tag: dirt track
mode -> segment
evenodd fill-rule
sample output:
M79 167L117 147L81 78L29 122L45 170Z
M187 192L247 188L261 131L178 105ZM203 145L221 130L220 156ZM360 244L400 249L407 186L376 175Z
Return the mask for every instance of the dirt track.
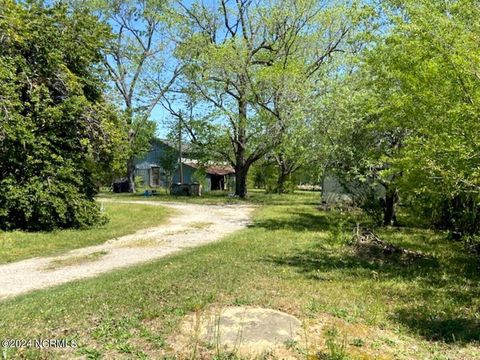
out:
M140 230L133 234L110 240L103 244L73 250L60 256L36 258L21 261L0 266L0 299L14 296L34 290L41 289L79 279L91 277L119 268L154 260L188 247L192 247L215 241L229 234L245 227L248 223L253 207L242 205L199 205L195 204L143 201L120 201L124 203L144 204L151 206L163 206L175 210L175 215L171 217L167 223L157 227Z

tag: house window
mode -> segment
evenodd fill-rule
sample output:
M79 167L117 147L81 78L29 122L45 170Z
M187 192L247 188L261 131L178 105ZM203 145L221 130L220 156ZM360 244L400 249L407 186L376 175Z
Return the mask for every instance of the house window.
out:
M160 185L160 167L151 167L150 172L150 186L155 187L161 186Z

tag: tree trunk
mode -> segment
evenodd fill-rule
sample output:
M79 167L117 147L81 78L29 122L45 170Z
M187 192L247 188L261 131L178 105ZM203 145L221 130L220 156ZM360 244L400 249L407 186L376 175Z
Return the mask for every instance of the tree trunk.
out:
M247 123L247 102L242 95L238 101L238 105L239 117L236 140L235 158L236 162L235 171L236 180L235 189L235 194L241 198L245 198L247 194L247 177L248 171L250 164L246 162L246 157L245 150L247 139L246 133Z
M235 169L235 175L236 179L235 184L235 195L239 196L241 198L245 198L247 194L247 181L248 167L244 166L239 168L238 164Z
M285 172L284 169L280 169L280 171L277 180L276 193L281 194L285 193L285 184L289 174L289 172Z
M286 163L286 161L281 153L277 155L275 155L275 157L278 167L278 172L277 183L276 187L275 192L279 194L283 194L285 191L285 183L288 176L290 172L289 170L290 170Z
M135 184L135 171L134 158L133 156L127 160L127 178L129 187L129 191L130 193L134 193L136 191Z
M237 147L236 157L235 172L235 180L236 178L235 187L235 194L241 198L245 198L247 194L247 177L250 164L247 163L245 157L245 150L243 146L239 144Z
M387 226L396 224L396 218L395 205L397 201L397 190L395 189L388 189L387 187L385 199L384 216L384 225Z
M326 202L324 188L326 176L326 168L324 168L319 178L320 192L320 198L322 202Z
M132 152L127 161L126 175L129 187L129 192L134 194L136 190L135 185L135 165L134 163L135 157L132 150ZM130 99L127 101L126 114L127 123L130 128L128 134L128 143L131 151L133 148L135 141L136 132L131 128L133 123L133 112L131 104L131 100Z

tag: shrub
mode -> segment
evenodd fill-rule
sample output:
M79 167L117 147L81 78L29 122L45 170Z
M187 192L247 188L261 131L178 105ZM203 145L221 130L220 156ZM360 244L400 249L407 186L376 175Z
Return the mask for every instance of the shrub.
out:
M108 153L108 134L105 124L113 119L107 115L107 106L103 106L101 79L95 75L94 66L101 60L100 49L106 36L106 29L98 24L97 20L83 13L69 12L64 5L56 5L49 8L43 7L40 2L19 3L12 1L4 1L0 23L0 60L0 229L50 230L55 228L82 227L104 221L94 201L96 189L91 164L95 162L108 164L103 156Z

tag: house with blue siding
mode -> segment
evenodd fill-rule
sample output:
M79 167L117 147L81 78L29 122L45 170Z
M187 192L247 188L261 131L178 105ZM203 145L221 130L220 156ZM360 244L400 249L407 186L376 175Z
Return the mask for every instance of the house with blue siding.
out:
M181 183L178 156L178 150L173 143L167 140L158 139L154 139L151 144L151 148L144 156L140 157L135 160L135 177L142 179L143 185L153 188L167 187L174 183ZM199 180L193 176L198 170L205 174L205 178L201 182L203 186L203 191L218 190L228 190L234 178L235 173L234 169L230 166L222 164L201 164L193 159L188 159L190 152L190 146L184 143L182 154L182 160L183 184L190 184ZM171 175L161 167L162 159L167 157L175 162L175 170Z

